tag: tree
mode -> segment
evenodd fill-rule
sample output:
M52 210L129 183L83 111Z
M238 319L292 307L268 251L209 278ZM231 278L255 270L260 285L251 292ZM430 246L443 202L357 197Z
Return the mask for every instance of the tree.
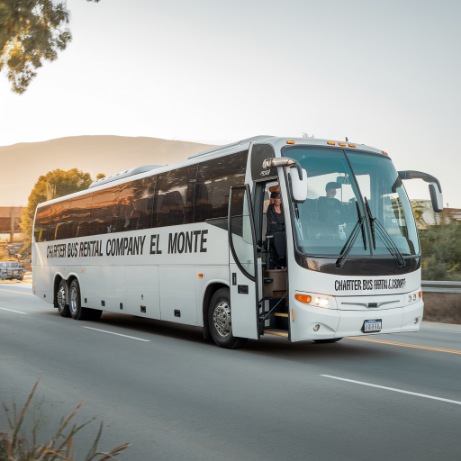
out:
M68 43L72 38L71 33L67 26L69 22L69 12L64 3L57 3L53 0L0 0L0 72L5 70L8 78L12 85L12 90L19 94L25 92L36 73L36 69L42 66L43 60L54 61L57 57L57 52L65 49ZM86 0L90 1L99 2L99 0Z
M87 189L92 182L91 177L89 173L85 173L75 168L67 171L59 169L54 170L49 172L45 175L40 176L33 188L28 199L28 205L22 214L20 226L25 238L23 252L28 252L31 242L31 235L34 216L38 204L48 200L82 190Z
M424 205L422 201L416 201L411 201L411 204L416 223L418 228L423 228L427 227L427 224L424 219L424 213L425 209Z

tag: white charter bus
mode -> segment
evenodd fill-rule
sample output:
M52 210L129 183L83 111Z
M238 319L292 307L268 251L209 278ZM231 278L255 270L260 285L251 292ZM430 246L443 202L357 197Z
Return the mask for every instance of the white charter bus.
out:
M264 335L278 335L292 341L335 342L343 337L418 330L423 316L421 284L421 252L414 217L402 180L418 178L428 182L434 211L442 211L441 185L433 176L415 171L396 171L387 153L362 145L308 138L293 139L259 136L192 156L187 161L171 166L146 166L97 181L86 190L40 204L37 208L33 233L33 293L56 307L62 316L77 319L99 319L103 311L125 314L202 327L205 338L211 338L218 346L232 348L241 346L246 339L258 339ZM281 192L283 228L269 234L266 213L272 190Z

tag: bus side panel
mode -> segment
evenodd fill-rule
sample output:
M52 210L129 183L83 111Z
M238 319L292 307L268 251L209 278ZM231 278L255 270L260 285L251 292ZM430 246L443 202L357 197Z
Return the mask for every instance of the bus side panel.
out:
M177 265L173 266L163 266L159 276L159 285L162 287L160 295L160 301L161 319L166 321L182 323L192 325L198 325L196 299L196 288L198 276L197 268L193 266L182 266Z
M131 266L127 268L127 301L122 312L156 319L160 319L159 275L159 268L155 265L146 265L142 266Z
M54 274L54 267L48 265L48 262L46 258L46 243L37 243L33 240L32 245L32 288L34 295L47 302L53 304L53 282L51 274Z
M126 268L123 266L102 266L98 265L90 266L85 265L80 267L79 272L79 281L81 296L81 302L83 306L98 309L115 312L120 312L120 302L125 302L126 296Z

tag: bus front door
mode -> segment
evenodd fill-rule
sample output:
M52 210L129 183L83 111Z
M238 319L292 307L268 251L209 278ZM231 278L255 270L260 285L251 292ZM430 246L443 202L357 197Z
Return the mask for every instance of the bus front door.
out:
M259 339L258 324L258 310L259 288L258 283L261 264L257 257L254 221L249 190L248 186L235 186L230 189L229 208L229 227L230 275L230 295L232 318L232 333L234 337L254 339Z

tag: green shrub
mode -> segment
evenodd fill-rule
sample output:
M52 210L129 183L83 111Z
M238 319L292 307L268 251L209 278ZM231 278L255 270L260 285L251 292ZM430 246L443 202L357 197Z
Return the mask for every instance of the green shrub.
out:
M434 225L419 231L422 248L422 275L424 280L436 280L457 281L461 280L461 222L452 222L448 224Z

